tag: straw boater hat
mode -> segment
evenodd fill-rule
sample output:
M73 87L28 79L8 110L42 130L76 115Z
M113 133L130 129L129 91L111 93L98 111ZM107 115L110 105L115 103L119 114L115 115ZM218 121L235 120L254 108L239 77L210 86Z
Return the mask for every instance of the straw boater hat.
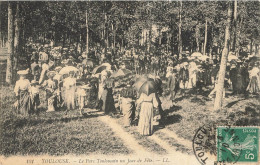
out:
M55 76L55 72L53 71L49 71L47 74L48 77L51 78Z
M16 73L18 74L21 75L27 75L28 73L28 69L26 70L20 70Z

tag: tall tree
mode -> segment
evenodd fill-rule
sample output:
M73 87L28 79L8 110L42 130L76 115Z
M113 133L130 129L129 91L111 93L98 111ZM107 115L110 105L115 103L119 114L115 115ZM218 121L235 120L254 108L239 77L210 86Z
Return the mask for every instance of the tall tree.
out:
M20 18L21 20L20 15L20 7L19 2L16 2L16 12L14 22L15 29L14 36L14 54L13 58L14 64L13 68L15 72L17 69L18 58L20 51L20 25L21 27Z
M179 17L178 32L178 50L180 56L182 53L182 1L179 1Z
M8 54L7 61L6 78L6 82L11 85L13 76L12 77L13 71L13 63L12 65L14 50L14 21L13 6L13 2L8 2Z
M206 53L207 40L207 36L208 32L207 33L208 29L207 31L208 27L208 22L206 18L205 28L205 32L204 43L203 47L204 45L203 50L203 55L207 54Z
M228 13L226 22L225 33L224 50L223 48L222 54L220 67L218 75L218 82L217 86L216 97L214 105L214 110L218 110L221 109L222 105L223 98L224 84L226 70L227 60L229 50L230 40L230 31L232 19L232 6L230 1L226 3L228 3Z
M238 52L236 52L236 47L237 41L236 43L237 37L237 0L235 0L234 3L234 8L233 23L233 38L232 47L232 51L235 51L236 55L238 55Z
M88 20L88 10L86 10L86 54L88 58L89 48L89 33Z

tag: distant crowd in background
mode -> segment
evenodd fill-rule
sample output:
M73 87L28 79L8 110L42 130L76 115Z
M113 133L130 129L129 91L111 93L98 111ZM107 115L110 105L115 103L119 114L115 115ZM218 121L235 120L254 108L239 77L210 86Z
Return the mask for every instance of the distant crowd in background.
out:
M153 125L157 125L164 126L165 115L162 109L160 97L165 96L174 103L177 93L184 97L193 94L197 95L202 94L205 88L213 90L206 96L213 98L218 88L218 75L220 64L220 55L214 55L209 56L196 52L192 53L188 52L178 55L159 50L149 53L141 49L134 48L116 49L107 50L98 48L94 48L90 49L89 53L78 51L76 47L66 48L30 43L27 48L28 57L25 64L22 69L17 72L21 77L16 83L14 91L15 91L17 99L15 106L19 113L25 115L39 113L39 107L42 102L47 102L46 106L47 112L56 111L61 109L65 109L65 113L74 109L79 109L80 115L89 114L83 111L85 107L90 107L98 109L108 115L122 114L124 118L124 122L125 126L138 125L139 132L143 135L151 135L153 131ZM228 55L228 64L226 69L225 86L225 90L232 90L233 95L243 95L246 97L250 94L259 95L260 89L260 81L259 58L251 55L238 57L231 53ZM44 100L41 100L40 89L45 91Z

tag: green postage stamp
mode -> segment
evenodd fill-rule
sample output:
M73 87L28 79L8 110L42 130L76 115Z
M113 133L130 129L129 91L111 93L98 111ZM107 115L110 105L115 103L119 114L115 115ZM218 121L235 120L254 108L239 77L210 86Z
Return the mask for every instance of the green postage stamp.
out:
M259 143L259 129L260 128L251 126L247 127L224 127L220 126L222 127L217 127L217 158L218 162L257 162L259 158L258 159Z

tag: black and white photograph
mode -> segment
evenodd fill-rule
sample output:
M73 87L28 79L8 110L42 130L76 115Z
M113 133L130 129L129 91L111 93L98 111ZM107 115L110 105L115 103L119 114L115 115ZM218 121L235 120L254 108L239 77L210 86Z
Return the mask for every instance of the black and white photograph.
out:
M155 1L79 1L0 1L0 165L150 165L211 165L240 164L260 165L260 49L260 1L239 0L215 1L198 0L188 1L181 0Z

